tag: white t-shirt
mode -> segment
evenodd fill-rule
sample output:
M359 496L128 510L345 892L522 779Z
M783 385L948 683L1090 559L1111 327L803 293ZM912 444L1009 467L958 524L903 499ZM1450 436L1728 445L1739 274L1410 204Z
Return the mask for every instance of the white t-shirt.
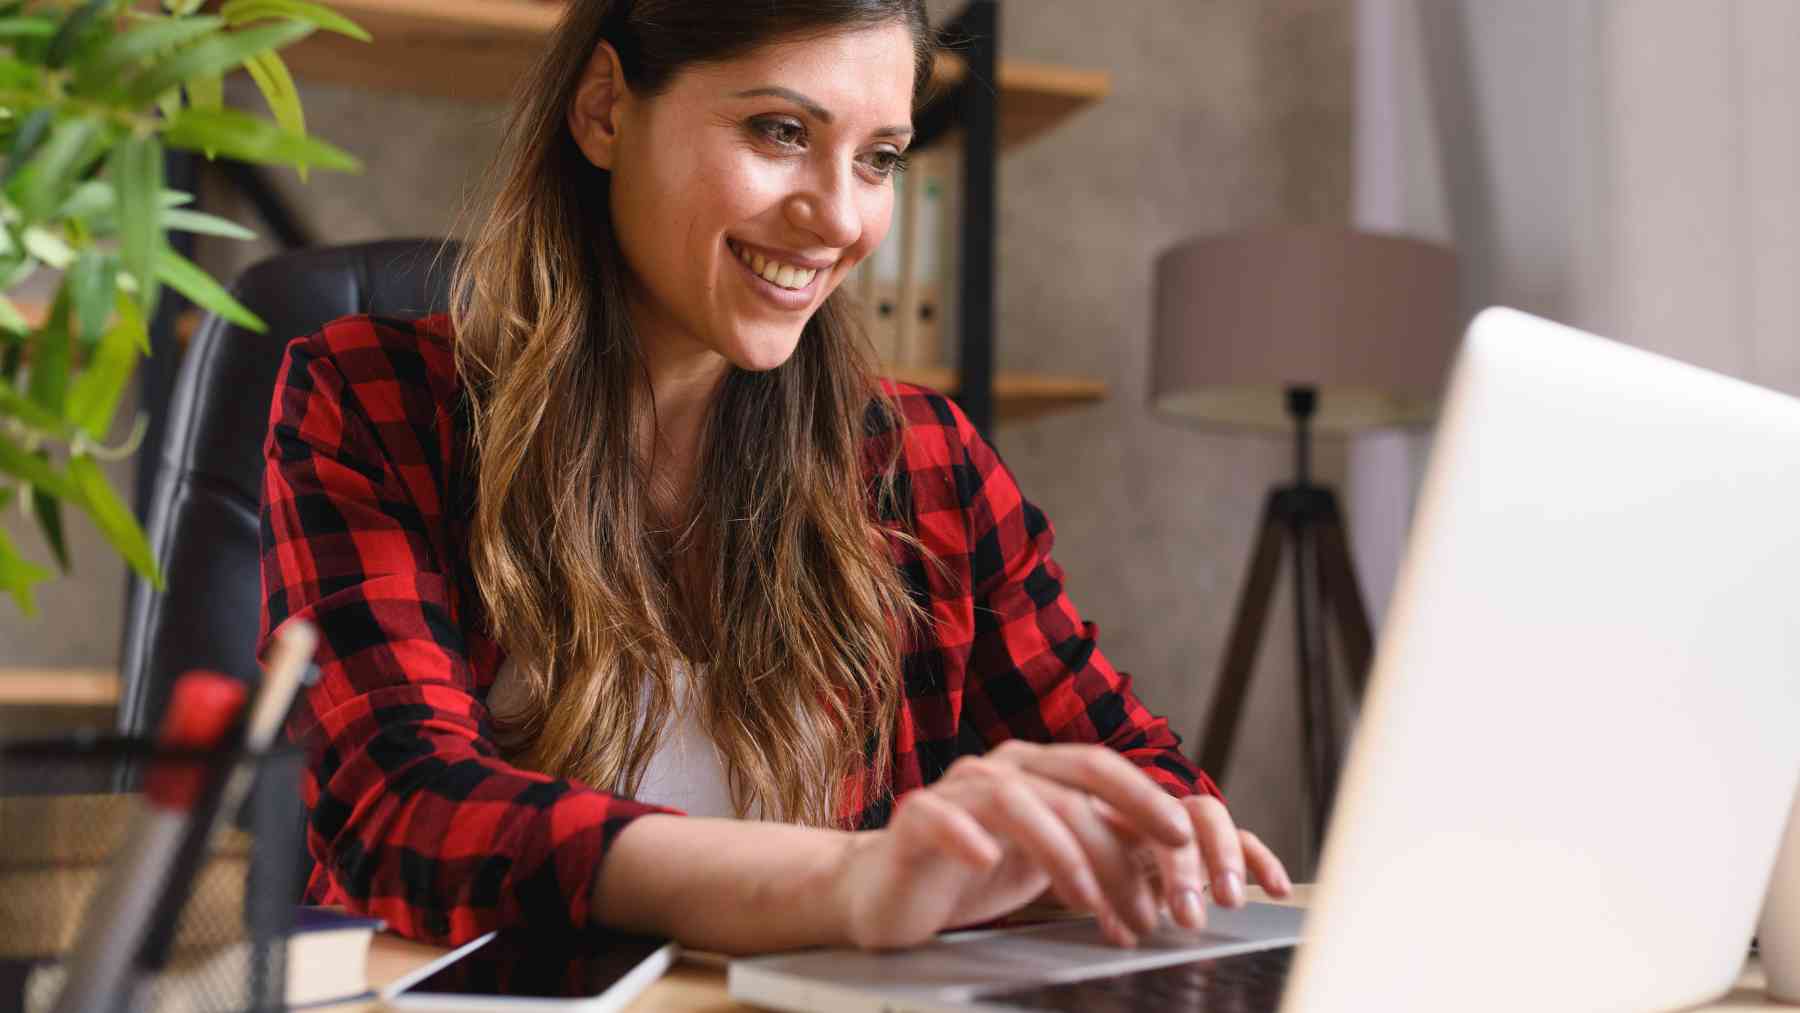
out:
M734 817L723 761L692 707L686 706L688 679L678 671L671 726L665 730L647 766L636 799L645 803L675 807L694 817ZM486 701L490 710L502 714L511 712L510 702L519 694L513 662L510 656L500 667Z

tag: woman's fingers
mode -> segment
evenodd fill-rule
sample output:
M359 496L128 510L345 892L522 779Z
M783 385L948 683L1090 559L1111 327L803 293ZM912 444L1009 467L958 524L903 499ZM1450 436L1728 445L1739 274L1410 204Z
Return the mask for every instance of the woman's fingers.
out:
M1238 831L1223 803L1212 795L1194 795L1180 801L1192 818L1193 829L1212 889L1214 901L1232 908L1241 907L1245 901L1245 857Z
M1247 868L1253 879L1272 895L1283 898L1290 896L1292 892L1292 883L1283 865L1275 854L1255 835L1248 831L1240 831L1242 848Z
M1048 801L1079 842L1105 893L1111 913L1122 928L1130 935L1146 934L1154 930L1157 920L1157 899L1147 876L1150 871L1135 857L1141 840L1135 832L1115 825L1105 818L1103 808L1105 804L1082 792L1032 774L1023 774Z
M1202 928L1206 925L1205 906L1202 888L1206 880L1201 871L1201 859L1197 845L1191 844L1181 847L1147 846L1160 878L1161 896L1177 924L1192 931Z
M963 809L927 791L912 791L900 797L892 825L910 853L943 852L979 872L990 871L1002 858L1002 848L972 815Z
M1014 764L1022 769L1102 799L1125 817L1139 834L1171 847L1191 842L1194 829L1177 802L1146 776L1143 771L1112 749L1097 745L1045 745L1010 739L988 754L998 761Z
M1001 769L987 760L971 757L957 762L954 783L945 787L953 794L975 792L984 804L969 806L987 828L996 831L1018 846L1050 879L1057 893L1071 907L1099 911L1109 905L1081 843L1063 819L1041 795L1029 777Z

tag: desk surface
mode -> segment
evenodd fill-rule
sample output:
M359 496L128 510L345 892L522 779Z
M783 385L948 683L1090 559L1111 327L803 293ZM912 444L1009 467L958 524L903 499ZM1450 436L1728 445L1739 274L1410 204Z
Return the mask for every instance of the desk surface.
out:
M628 1008L631 1013L750 1013L756 1008L733 1002L727 995L725 969L711 964L682 961ZM376 990L445 951L439 948L411 942L389 934L377 935L369 956L369 978ZM1733 1011L1737 1013L1795 1013L1796 1007L1773 1002L1765 997L1762 972L1754 959L1749 960L1733 992L1717 1001L1695 1009L1702 1011ZM1294 903L1304 904L1310 887L1298 886ZM1252 899L1271 901L1259 890L1251 888Z

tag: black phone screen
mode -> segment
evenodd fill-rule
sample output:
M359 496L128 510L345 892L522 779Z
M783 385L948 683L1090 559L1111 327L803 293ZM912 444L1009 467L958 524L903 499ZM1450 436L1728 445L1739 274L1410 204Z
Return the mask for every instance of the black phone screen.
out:
M593 930L554 938L541 933L502 931L485 944L399 993L403 996L445 995L567 999L592 998L603 994L646 961L657 957L669 940Z

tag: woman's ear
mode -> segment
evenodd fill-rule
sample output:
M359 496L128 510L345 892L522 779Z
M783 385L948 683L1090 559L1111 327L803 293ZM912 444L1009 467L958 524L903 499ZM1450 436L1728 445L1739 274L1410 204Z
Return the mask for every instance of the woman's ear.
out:
M595 46L567 111L568 126L578 146L590 162L601 169L612 170L616 155L622 102L630 97L616 49L603 39Z

